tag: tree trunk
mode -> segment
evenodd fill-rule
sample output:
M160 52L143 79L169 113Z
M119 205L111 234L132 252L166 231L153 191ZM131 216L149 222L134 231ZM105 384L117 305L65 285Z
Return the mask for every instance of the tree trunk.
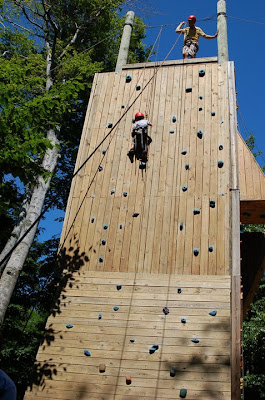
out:
M5 268L0 280L0 326L2 325L6 311L10 302L11 297L20 273L22 269L35 235L37 228L37 224L36 224L13 252ZM51 177L46 182L40 177L36 186L33 190L29 206L28 211L23 222L23 232L38 218L41 213L45 198L50 183ZM43 161L43 167L52 174L57 164L58 154L58 147L56 146L59 142L57 138L54 130L49 130L46 137L51 141L53 148L48 150L45 155Z

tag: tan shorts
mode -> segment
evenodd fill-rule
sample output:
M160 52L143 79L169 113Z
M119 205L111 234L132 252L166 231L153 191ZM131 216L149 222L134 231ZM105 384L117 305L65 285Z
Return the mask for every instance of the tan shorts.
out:
M192 57L196 57L196 54L199 48L198 43L194 41L187 41L183 46L182 51L182 55L187 54Z

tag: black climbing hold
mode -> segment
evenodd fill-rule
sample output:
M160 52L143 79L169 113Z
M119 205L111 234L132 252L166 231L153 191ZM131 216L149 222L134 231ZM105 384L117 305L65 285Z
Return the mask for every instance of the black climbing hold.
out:
M186 155L187 153L186 149L185 151L184 149L181 153L182 155Z
M114 306L113 309L114 311L118 311L119 309L119 307L118 306Z
M169 130L170 135L171 134L174 134L174 130Z
M126 78L126 83L127 83L131 82L132 78L130 75L127 75Z
M220 151L223 150L223 145L219 145L219 149Z
M202 139L203 135L203 133L200 129L197 133L197 137L200 139Z
M84 355L89 356L91 356L91 354L89 350L85 349L84 351Z
M187 191L187 187L185 186L183 186L182 189L183 192Z
M73 328L73 325L72 324L68 324L67 323L66 328L69 329Z
M198 209L194 209L193 212L194 215L196 215L200 214L200 210Z
M172 122L175 123L177 120L176 116L174 115L172 118Z
M181 222L180 225L180 231L184 230L183 229L183 222Z
M104 224L103 227L104 230L107 230L108 229L108 225L106 224Z
M217 311L215 310L212 311L208 313L210 314L208 315L212 316L216 316L217 315Z
M189 164L187 162L185 165L185 169L188 170L189 170Z
M98 170L100 173L103 169L104 168L100 165L98 168Z
M103 156L104 155L106 154L106 150L104 148L102 151Z
M131 216L133 217L134 217L134 218L139 216L139 213L135 213Z
M107 128L112 128L113 124L114 123L109 122L107 126Z
M139 169L143 170L146 169L146 163L142 162L141 162L139 166Z
M199 76L202 77L205 75L205 69L204 71L203 69L199 71Z
M212 111L211 114L211 116L215 116L215 111Z
M91 217L91 221L90 219L91 223L94 223L95 219L94 217Z
M133 339L132 337L130 340L131 343L134 343L135 341L134 337Z
M123 289L122 288L122 285L118 284L120 285L116 285L116 289L119 290Z
M180 392L179 397L182 398L186 398L187 393L187 389L182 388L181 390L180 388Z
M203 98L202 94L201 96L200 94L199 99L202 100Z
M136 89L138 92L141 88L141 86L139 85L138 86L137 84Z
M176 375L176 369L173 367L171 367L170 370L170 375L171 377L175 377Z
M125 105L122 105L121 108L124 109L125 107Z
M194 256L198 256L199 254L199 249L197 249L195 248L193 252L194 254Z
M120 224L119 227L119 229L122 229L122 224Z
M178 294L181 294L182 293L182 289L180 288L178 288Z
M211 208L215 208L215 201L214 200L210 200L209 204Z
M194 343L199 343L199 339L197 338L193 338L190 340Z
M208 250L210 251L208 252L213 252L214 249L213 246L209 246Z
M181 318L181 323L186 324L186 319L185 318Z
M101 320L102 318L102 314L98 314L98 319Z
M192 92L192 88L191 87L187 87L186 89L186 93L188 93Z
M202 111L203 109L203 107L199 107L199 111Z
M101 257L99 257L99 262L102 263L103 262L103 258Z
M218 163L218 168L222 168L224 164L225 163L221 160L219 160Z
M128 194L125 190L123 193L124 198L125 197L129 196L128 195Z
M165 315L169 314L169 309L166 307L163 308L163 312Z
M111 195L115 193L115 190L113 189L112 188L110 192L111 194Z
M106 245L106 240L104 239L102 239L101 243L103 246Z

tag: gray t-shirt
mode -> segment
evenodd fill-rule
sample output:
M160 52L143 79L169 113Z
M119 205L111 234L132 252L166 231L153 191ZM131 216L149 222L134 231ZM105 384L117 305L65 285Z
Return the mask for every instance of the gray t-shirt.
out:
M147 127L152 125L151 122L145 119L144 119L137 121L133 126L133 131L141 129L147 128Z

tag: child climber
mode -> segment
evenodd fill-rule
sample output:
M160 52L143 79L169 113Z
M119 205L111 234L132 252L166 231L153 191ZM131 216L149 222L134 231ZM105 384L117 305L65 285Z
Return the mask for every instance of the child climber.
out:
M135 115L135 123L133 126L132 131L132 135L133 139L132 146L128 153L127 154L132 164L134 159L135 153L135 137L137 133L137 132L141 132L146 129L147 137L147 141L146 145L148 146L152 141L151 137L149 136L148 135L148 126L152 126L151 122L146 119L144 114L138 111ZM147 150L144 149L142 153L141 158L142 162L147 162Z

